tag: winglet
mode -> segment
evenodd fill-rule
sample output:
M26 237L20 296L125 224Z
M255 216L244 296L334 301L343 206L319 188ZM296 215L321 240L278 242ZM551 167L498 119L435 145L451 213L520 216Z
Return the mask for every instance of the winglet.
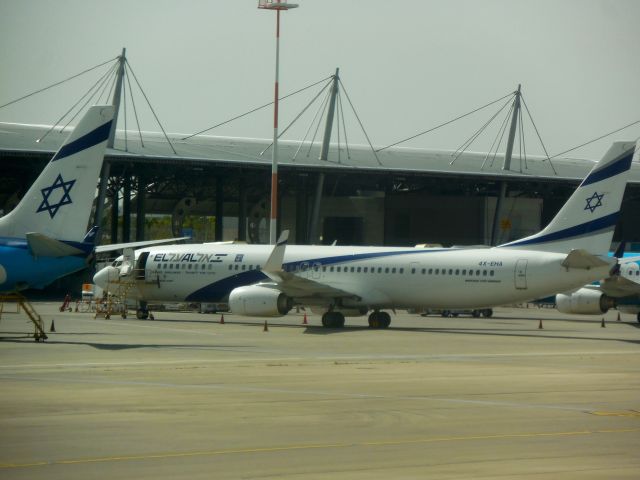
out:
M263 268L263 272L273 279L273 277L269 274L277 274L282 271L282 265L284 258L285 250L289 234L289 230L284 230L281 234Z
M610 272L610 276L619 275L620 271L620 264L619 259L623 257L624 256L624 252L626 245L626 241L622 241L614 253L613 257L614 257L618 260L614 266L612 268Z
M613 256L617 258L621 258L623 257L626 246L626 241L621 241Z

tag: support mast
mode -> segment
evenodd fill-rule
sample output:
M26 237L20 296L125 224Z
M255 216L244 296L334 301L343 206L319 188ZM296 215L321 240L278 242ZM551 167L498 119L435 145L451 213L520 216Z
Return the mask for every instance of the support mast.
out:
M521 86L519 83L515 96L513 104L513 109L512 117L505 155L502 170L510 170L514 141L521 106L520 104ZM496 208L494 214L491 242L491 246L495 246L498 241L501 213L504 201L506 197L507 183L506 179L500 182L500 190L499 195L497 198Z

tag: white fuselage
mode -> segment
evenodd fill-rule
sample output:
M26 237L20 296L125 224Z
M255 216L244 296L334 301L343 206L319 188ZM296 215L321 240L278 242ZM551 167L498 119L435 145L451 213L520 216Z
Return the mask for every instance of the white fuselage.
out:
M323 246L303 246L289 245L286 249L282 270L350 294L340 299L340 304L345 307L390 308L452 308L487 307L536 299L580 286L608 275L609 266L587 269L562 267L566 254L503 248L469 249L439 249ZM274 246L237 244L227 245L206 244L148 248L136 252L135 288L129 290L129 295L145 301L181 301L214 302L224 301L234 288L269 280L261 270ZM306 295L302 289L294 298L300 303L311 305L328 305L335 302L330 296ZM115 268L109 276L115 278Z

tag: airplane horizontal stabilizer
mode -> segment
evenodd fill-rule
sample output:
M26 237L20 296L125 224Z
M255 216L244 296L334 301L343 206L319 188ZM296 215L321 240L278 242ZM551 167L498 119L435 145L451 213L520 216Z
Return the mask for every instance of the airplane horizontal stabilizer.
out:
M585 250L579 249L573 249L566 257L562 263L562 266L567 268L588 269L606 266L615 264L615 259L606 259L591 254Z
M27 242L30 253L35 257L60 257L76 255L83 255L86 253L77 248L40 233L26 233Z

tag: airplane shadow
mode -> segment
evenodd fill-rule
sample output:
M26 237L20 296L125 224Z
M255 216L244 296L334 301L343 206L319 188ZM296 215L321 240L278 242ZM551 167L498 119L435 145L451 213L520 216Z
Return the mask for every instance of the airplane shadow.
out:
M255 345L228 345L194 344L168 344L146 343L105 343L93 342L73 341L56 339L56 333L48 333L48 339L41 343L52 345L88 346L100 350L114 351L146 348L159 349L167 349L174 348L200 350L220 350L227 351L240 350L244 351L255 348ZM21 335L17 332L16 335L8 337L0 337L0 341L7 343L36 343L32 334ZM95 335L90 333L74 333L77 335ZM65 336L70 335L65 332Z
M640 340L633 340L622 338L590 337L548 334L548 330L541 334L537 328L529 331L515 328L501 328L500 331L482 331L475 328L451 328L435 327L431 328L427 327L396 327L390 326L388 331L409 333L414 334L418 332L421 333L480 336L534 338L542 340L547 339L601 341L623 342L640 345ZM349 334L365 330L372 330L368 327L358 326L346 326L343 328L327 328L316 326L308 326L303 334L318 335ZM380 329L379 331L383 332L388 329ZM635 323L630 325L636 327Z

